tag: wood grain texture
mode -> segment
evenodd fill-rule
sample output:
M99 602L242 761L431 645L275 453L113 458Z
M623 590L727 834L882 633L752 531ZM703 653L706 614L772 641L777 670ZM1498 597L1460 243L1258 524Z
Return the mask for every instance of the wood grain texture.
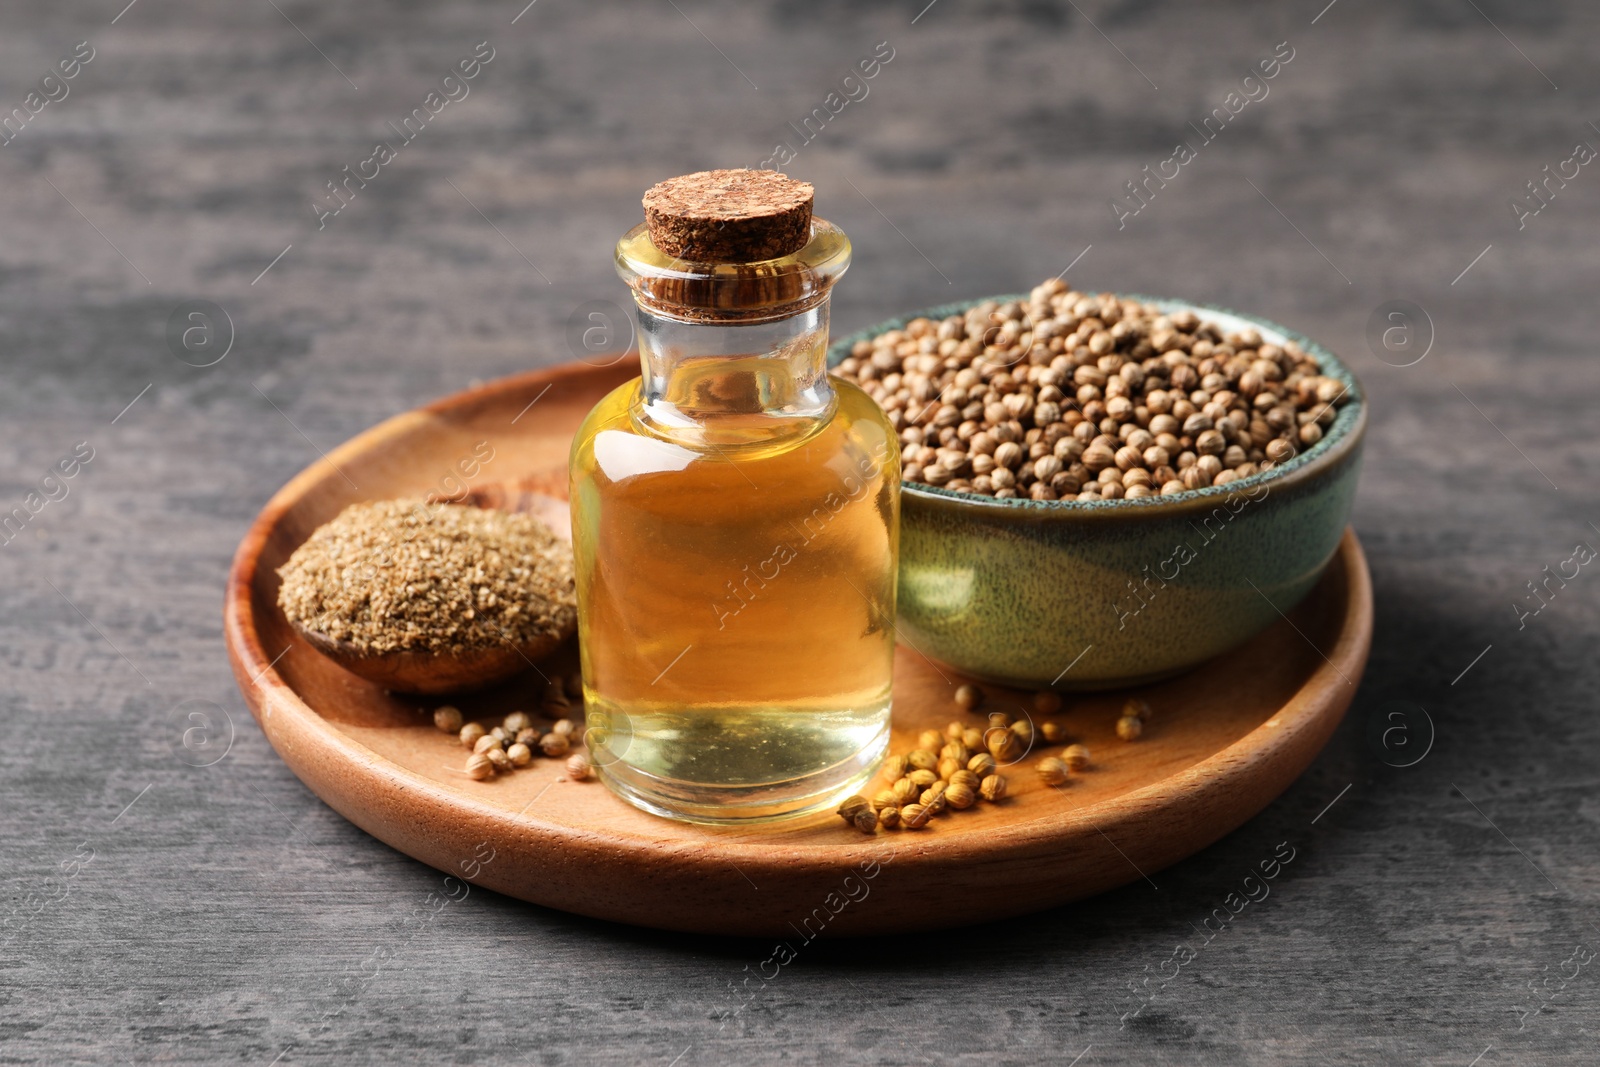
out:
M1592 1065L1600 982L1588 968L1519 1030L1530 990L1597 934L1600 581L1586 568L1520 629L1513 605L1596 531L1600 184L1588 166L1520 229L1508 201L1600 122L1600 9L1577 0L1252 3L1245 0L1009 0L867 5L839 0L585 4L494 2L210 4L147 0L61 3L0 5L0 105L8 111L82 39L98 54L0 155L0 510L9 511L81 440L95 457L0 553L0 1059L43 1064L863 1064L1294 1065ZM772 942L647 932L524 904L485 890L445 905L443 877L353 827L298 781L252 721L225 658L220 607L231 555L265 500L336 442L468 384L574 358L566 325L588 301L625 302L609 254L655 180L711 166L758 165L781 139L799 152L784 170L817 186L817 212L850 234L856 259L834 294L833 329L841 335L909 309L1030 286L1059 272L1096 289L1172 294L1251 311L1302 330L1351 361L1373 403L1355 524L1372 569L1376 614L1372 659L1346 721L1306 774L1241 829L1155 877L1064 908L948 936L812 943L770 981ZM1285 40L1296 58L1123 229L1107 206ZM321 229L311 207L485 38L497 53L478 78ZM1299 851L1272 888L1163 986L1175 948L1283 841ZM1395 298L1423 305L1438 333L1428 357L1406 369L1381 363L1363 338L1372 310ZM222 305L238 332L228 357L202 369L172 357L167 320L195 298ZM1435 724L1432 748L1414 767L1390 767L1368 741L1396 699L1424 705ZM805 144L794 130L881 41L895 57Z
M1046 746L1004 768L1011 787L1006 801L933 820L925 830L864 837L832 815L759 830L716 830L644 815L596 784L569 781L562 761L541 760L525 770L479 783L463 775L460 742L432 728L431 703L393 694L318 653L278 609L279 569L304 531L355 502L347 477L375 499L415 495L419 473L450 466L461 451L493 438L495 463L520 475L511 485L558 486L572 435L592 407L617 385L618 370L575 365L513 377L402 415L334 449L274 496L242 541L230 576L225 605L227 646L235 675L267 739L317 795L364 830L442 871L519 898L576 913L671 930L749 936L827 938L936 929L1022 915L1151 876L1237 827L1277 797L1326 744L1353 697L1371 644L1372 600L1366 564L1351 534L1321 587L1270 631L1184 677L1136 691L1158 710L1150 730L1137 745L1119 741L1112 730L1126 691L1072 699L1063 720L1096 757L1091 771L1056 789L1039 781L1031 768ZM941 730L953 717L980 728L992 709L1023 717L1031 694L992 687L980 713L959 713L951 696L966 679L903 646L897 653L893 751L910 751L922 729ZM450 698L468 716L491 726L508 711L535 704L550 672L574 669L571 648L565 655L486 692ZM511 420L539 397L542 418L517 432ZM476 492L518 503L529 494L488 485Z

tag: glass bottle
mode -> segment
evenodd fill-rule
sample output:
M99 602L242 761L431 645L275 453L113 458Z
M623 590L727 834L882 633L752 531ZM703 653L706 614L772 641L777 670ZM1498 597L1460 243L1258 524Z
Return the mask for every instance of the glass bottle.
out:
M645 223L628 232L617 245L616 266L637 301L642 377L615 389L592 410L576 436L571 455L571 495L582 664L592 758L603 780L626 800L657 814L696 821L740 823L820 811L859 788L875 771L889 738L900 484L898 435L870 396L826 372L829 291L851 260L844 232L808 212L808 227L793 253L754 262L694 262L663 253Z

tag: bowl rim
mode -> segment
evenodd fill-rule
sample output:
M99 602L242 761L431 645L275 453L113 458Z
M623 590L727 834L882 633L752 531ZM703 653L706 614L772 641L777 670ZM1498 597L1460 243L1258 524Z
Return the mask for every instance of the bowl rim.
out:
M1174 495L1091 501L1069 500L1039 501L1024 497L998 498L903 481L901 494L942 507L958 506L986 510L991 518L1041 519L1051 516L1102 520L1157 517L1208 510L1242 492L1252 495L1257 487L1287 488L1311 481L1344 462L1359 449L1367 423L1366 395L1353 371L1329 349L1305 335L1262 317L1207 303L1133 293L1112 293L1117 299L1137 301L1167 313L1188 310L1205 317L1227 316L1251 325L1276 344L1290 339L1319 361L1324 374L1344 383L1352 400L1343 406L1322 440L1281 465L1219 486L1209 486ZM975 298L949 303L891 318L831 342L826 359L830 370L846 357L855 343L904 326L915 318L941 319L964 312L984 302L1028 304L1029 293ZM1084 290L1085 297L1104 295Z

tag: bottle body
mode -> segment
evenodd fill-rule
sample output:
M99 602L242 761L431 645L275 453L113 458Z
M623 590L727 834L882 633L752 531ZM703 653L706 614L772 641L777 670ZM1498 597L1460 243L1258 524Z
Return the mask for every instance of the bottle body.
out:
M876 403L858 388L825 375L826 297L795 315L733 325L665 319L641 308L642 378L616 389L591 412L573 443L570 493L590 755L605 782L629 801L658 814L705 822L747 822L793 815L831 806L870 778L887 745L891 697L900 477L897 435Z

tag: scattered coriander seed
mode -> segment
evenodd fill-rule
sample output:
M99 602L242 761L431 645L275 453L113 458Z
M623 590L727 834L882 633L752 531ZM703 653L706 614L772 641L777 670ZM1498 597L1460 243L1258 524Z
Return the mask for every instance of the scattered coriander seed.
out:
M478 738L473 747L474 753L483 753L492 750L504 750L500 739L495 737L491 734L484 734Z
M486 757L498 772L510 772L513 768L510 757L503 748L493 747L480 754Z
M855 827L861 833L870 835L876 833L878 825L878 816L869 805L856 812L852 820Z
M538 744L546 756L557 757L566 755L572 746L567 734L552 732L542 736Z
M465 765L465 773L474 780L484 780L494 776L495 768L487 756L481 753L475 753L467 758Z
M531 764L533 758L531 748L525 743L514 743L505 751L513 767L525 767Z
M1122 710L1122 715L1135 717L1143 721L1147 721L1153 716L1153 709L1147 701L1137 698L1129 698L1125 703Z
M907 779L920 789L927 789L940 780L935 770L923 769L918 769L911 772Z
M905 755L892 755L885 760L884 771L885 777L891 781L904 777L907 771L911 769Z
M1062 759L1054 757L1047 757L1040 760L1036 765L1036 770L1040 778L1045 784L1053 786L1058 785L1066 781L1068 777L1068 766Z
M872 803L875 809L881 810L888 807L898 807L900 803L898 796L892 788L887 788L877 792L872 799Z
M954 759L964 766L971 757L971 752L961 741L952 741L943 746L939 752L940 759Z
M463 718L460 709L451 705L442 705L433 712L433 721L437 729L446 733L460 734L463 724Z
M538 744L540 733L537 729L530 727L521 730L515 735L514 743L521 744L531 748Z
M968 764L968 769L979 776L980 782L984 778L995 773L997 766L997 761L991 754L985 752L974 755Z
M988 716L988 721L991 729L997 728L1002 729L1008 729L1011 724L1011 719L1005 712L991 712Z
M1046 743L1055 744L1062 742L1068 736L1065 728L1062 724L1052 721L1046 721L1040 725L1040 733Z
M918 802L932 815L942 814L947 810L948 802L945 796L946 784L942 782L937 782L922 793Z
M996 761L1008 760L1014 754L1017 744L1015 735L1008 729L991 728L986 735L986 745L990 753Z
M901 822L901 808L893 806L881 808L877 814L880 825L887 829L893 829L899 826Z
M945 730L945 735L949 740L960 741L965 729L965 724L959 721L952 720L947 726Z
M964 785L975 791L981 784L981 777L968 768L958 771L949 778L949 786Z
M919 796L922 788L908 778L904 777L895 782L891 788L894 795L896 806L902 806L914 802Z
M847 797L837 809L837 813L847 822L852 822L859 811L871 809L871 805L866 797L857 794Z
M974 787L964 782L958 782L952 781L945 789L943 797L952 809L963 810L970 808L976 802L977 794Z
M941 779L948 780L958 771L964 767L964 762L951 757L945 757L940 760L936 772Z
M461 727L458 734L459 739L464 746L470 749L474 748L479 739L487 733L481 724L474 722L469 722Z
M938 758L932 751L922 748L911 751L907 756L907 762L913 769L932 769L937 766Z
M531 719L525 712L515 711L506 716L502 724L505 733L514 738L523 730L531 727Z
M1052 715L1058 713L1062 707L1062 700L1059 694L1052 690L1047 689L1035 693L1032 699L1032 704L1035 711L1041 715Z
M489 736L498 742L503 744L507 741L509 736L506 730L501 726L496 726L489 731Z
M986 801L997 802L1006 795L1007 779L1003 776L996 774L990 774L983 779L980 788L980 794Z
M979 707L983 702L983 691L972 684L968 683L960 686L954 692L954 702L963 709L970 711Z
M1066 747L1061 758L1072 772L1080 772L1088 768L1091 762L1089 749L1081 744L1074 744Z
M975 727L969 727L962 734L962 744L970 751L978 751L984 748L983 732Z
M899 811L901 825L907 829L920 829L927 825L929 813L925 807L918 803L912 803L902 807Z
M1032 742L1034 731L1034 727L1031 721L1025 718L1012 723L1010 729L1020 743L1025 745Z
M929 729L921 732L918 739L918 749L936 752L944 745L944 736L937 731Z
M573 734L576 728L576 723L572 720L567 718L563 718L556 721L551 728L554 733L570 736Z
M1116 732L1119 738L1125 741L1135 741L1143 734L1143 722L1137 716L1121 716L1116 723Z
M567 758L566 765L568 776L575 781L583 781L592 777L593 770L590 758L586 753L574 753Z

